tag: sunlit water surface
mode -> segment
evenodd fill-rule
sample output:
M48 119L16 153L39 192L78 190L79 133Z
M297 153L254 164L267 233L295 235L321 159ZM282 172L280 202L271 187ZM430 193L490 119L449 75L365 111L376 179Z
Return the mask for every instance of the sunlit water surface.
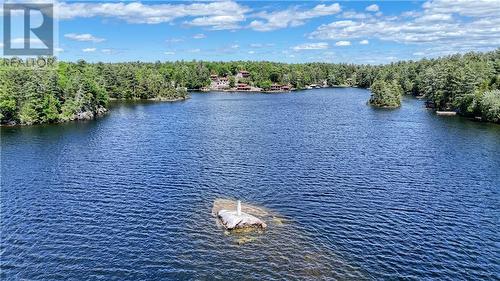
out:
M288 94L194 94L186 102L170 103L115 104L108 116L89 122L1 129L1 279L8 280L149 280L223 279L227 280L410 279L499 279L500 139L500 126L474 122L457 117L439 117L424 109L420 100L405 99L403 108L395 110L377 110L365 105L370 93L360 89L322 89ZM273 210L284 222L272 224L267 231L240 246L237 236L224 233L210 213L216 198L236 198Z

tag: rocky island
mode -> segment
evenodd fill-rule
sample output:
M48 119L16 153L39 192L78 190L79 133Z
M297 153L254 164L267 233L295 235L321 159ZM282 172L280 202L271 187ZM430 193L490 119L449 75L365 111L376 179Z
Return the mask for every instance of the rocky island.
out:
M250 214L241 211L241 203L238 199L236 210L229 210L223 209L217 212L217 215L224 227L229 230L237 229L250 228L260 228L265 229L267 226L265 222L258 218Z

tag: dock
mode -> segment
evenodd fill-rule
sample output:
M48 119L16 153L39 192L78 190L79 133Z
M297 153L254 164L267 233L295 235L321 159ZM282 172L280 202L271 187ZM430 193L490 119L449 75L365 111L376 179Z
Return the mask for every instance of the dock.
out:
M436 111L436 114L440 116L454 116L458 113L454 111Z

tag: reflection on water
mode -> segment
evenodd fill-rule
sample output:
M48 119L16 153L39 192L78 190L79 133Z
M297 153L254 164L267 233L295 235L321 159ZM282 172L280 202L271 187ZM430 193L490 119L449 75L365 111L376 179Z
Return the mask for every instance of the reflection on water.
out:
M256 279L262 280L373 279L498 279L498 210L500 179L500 126L473 122L460 118L441 118L427 111L418 100L407 99L399 110L377 110L365 105L370 93L359 89L323 89L282 95L234 94L194 94L188 101L173 103L115 104L107 117L88 122L1 129L1 278L36 280L117 280ZM238 198L269 211L265 219L271 226L262 233L227 234L219 227L211 211L216 198Z

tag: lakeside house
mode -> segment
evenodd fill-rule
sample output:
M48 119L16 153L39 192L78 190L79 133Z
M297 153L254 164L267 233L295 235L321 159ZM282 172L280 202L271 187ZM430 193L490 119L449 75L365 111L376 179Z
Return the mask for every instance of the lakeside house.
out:
M219 79L216 84L219 89L222 88L229 88L229 79L226 77L223 77L219 78Z
M215 90L224 90L229 88L229 81L228 77L219 77L216 75L212 75L210 76L211 82L210 89Z
M278 92L287 92L291 90L291 87L288 85L286 85L272 84L269 91Z
M243 83L238 83L237 86L237 90L240 91L250 91L252 89L251 86L247 85L249 84Z
M253 86L247 82L249 80L242 80L250 77L252 75L247 71L241 70L234 76L225 76L221 77L215 74L210 75L211 82L209 88L210 90L219 91L244 91L261 92L264 90L258 87ZM284 85L275 83L266 91L271 92L288 92L292 90L291 85ZM230 85L230 81L232 78L236 83L236 85L232 87ZM204 88L203 91L207 91Z
M250 77L250 73L248 71L242 70L243 71L239 71L236 76L236 78L248 78Z

